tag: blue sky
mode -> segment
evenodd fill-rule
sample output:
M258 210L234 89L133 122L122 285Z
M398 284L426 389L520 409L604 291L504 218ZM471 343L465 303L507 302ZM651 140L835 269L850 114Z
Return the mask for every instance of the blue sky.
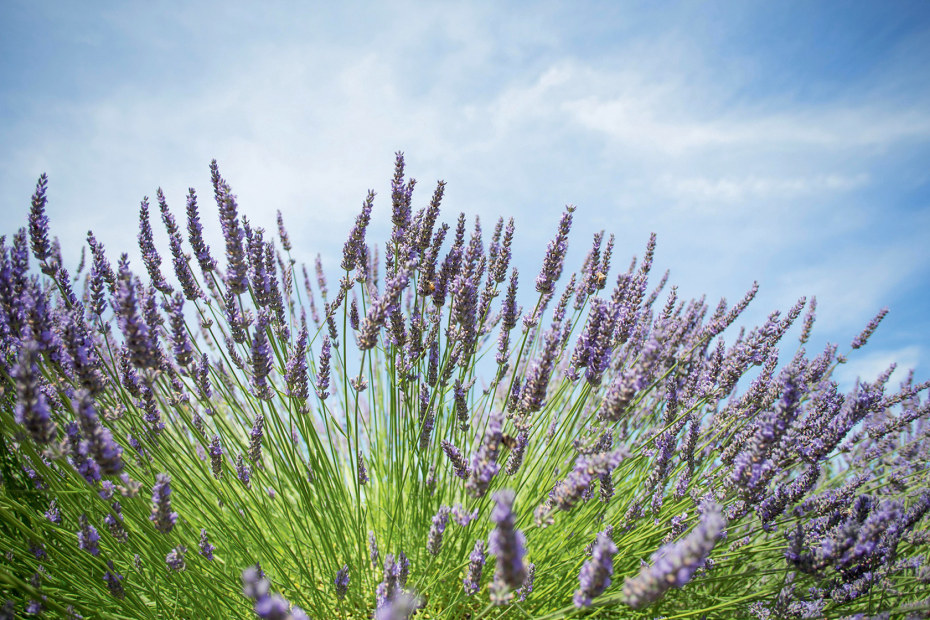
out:
M883 305L892 310L871 344L841 370L841 378L873 377L893 360L930 377L930 69L930 5L924 2L805 2L343 3L50 3L4 0L0 13L0 232L11 233L25 221L29 197L40 172L49 172L51 227L74 262L87 230L92 228L112 252L135 248L138 201L161 185L178 214L188 186L195 186L209 207L209 161L215 157L255 224L273 228L275 210L282 210L302 260L321 252L329 268L336 269L342 241L369 187L380 192L374 217L382 232L389 222L388 190L395 150L403 150L424 204L438 178L448 181L445 219L463 211L491 227L499 214L516 216L518 256L528 283L566 202L579 205L569 260L578 263L595 230L617 233L619 264L640 253L651 231L658 233L657 270L668 269L683 295L736 300L757 279L762 289L748 318L758 322L773 309L788 309L800 295L817 295L819 308L815 342L847 343ZM212 212L205 216L215 235L218 227Z

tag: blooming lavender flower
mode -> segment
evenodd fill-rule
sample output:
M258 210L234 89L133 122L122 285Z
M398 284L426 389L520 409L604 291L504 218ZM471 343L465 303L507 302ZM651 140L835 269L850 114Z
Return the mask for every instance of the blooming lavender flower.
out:
M572 222L572 215L575 209L573 205L568 205L561 219L556 237L549 243L541 271L536 280L536 291L545 294L553 292L555 282L560 278L567 249L568 236Z
M215 547L209 542L208 536L206 530L202 528L200 534L199 548L200 548L199 553L208 560L212 561L214 558L213 552L215 551Z
M476 594L480 587L480 583L484 565L486 561L486 549L484 541L479 539L475 543L473 550L469 557L469 565L463 583L465 593L469 596Z
M469 523L477 518L478 514L478 509L476 508L470 512L466 510L463 505L457 503L452 508L452 514L453 518L458 525L465 528Z
M128 257L124 254L120 257L116 289L114 297L113 306L119 326L124 338L124 343L129 353L129 359L136 368L143 369L156 368L158 364L158 358L150 331L150 327L140 314L140 288L134 276L129 270Z
M364 458L361 451L357 451L357 476L359 485L364 485L368 483L370 479L369 478Z
M879 324L888 313L888 308L883 308L878 313L868 324L860 334L852 341L851 346L852 349L858 349L865 345L868 339L874 332L877 328Z
M526 576L522 585L517 589L516 594L519 602L523 602L532 593L535 579L536 565L533 563L528 563Z
M348 566L345 565L337 571L334 581L335 588L337 597L341 600L344 600L347 594L350 581L349 570Z
M186 565L184 556L187 550L185 546L177 546L168 553L166 557L166 564L170 571L180 572L186 569Z
M216 261L212 258L209 246L204 242L202 225L200 220L196 194L194 188L189 188L186 206L188 238L194 254L206 279L210 273L216 269Z
M329 394L328 390L330 379L330 367L331 347L329 337L324 334L323 342L319 359L317 377L316 388L317 394L320 399L325 401Z
M94 408L94 402L87 391L81 390L78 394L76 410L83 435L86 439L88 451L104 475L117 475L123 470L122 447L115 442L109 429L105 428L101 423Z
M227 261L226 280L227 287L235 294L245 293L248 288L248 277L245 253L243 247L243 231L240 226L236 196L232 194L229 187L219 174L215 159L211 164L211 170L214 180L214 189L219 211L221 227L225 241Z
M509 476L515 475L519 470L522 464L527 446L528 446L529 433L523 430L518 433L516 440L516 444L509 455L505 468L504 473Z
M170 499L171 491L170 485L171 479L167 474L157 474L155 483L152 494L152 511L149 519L154 523L157 530L164 534L169 534L174 527L178 516L176 512L172 512Z
M427 540L426 548L429 553L434 556L438 555L441 549L443 537L449 518L451 512L451 508L447 506L441 506L433 517Z
M520 587L526 577L526 568L524 560L525 550L525 537L520 530L515 529L516 516L513 510L515 495L514 491L505 488L494 495L495 506L491 514L491 519L496 525L489 536L489 551L497 557L494 580L491 585L491 601L500 606L513 597L512 591Z
M152 229L149 214L149 206L148 197L144 197L140 206L140 231L138 235L138 240L144 266L148 272L153 286L160 291L167 294L171 292L171 288L162 275L160 270L161 258L155 247Z
M250 483L251 473L251 467L244 462L243 455L239 454L236 461L237 477L249 490L251 487Z
M548 502L554 507L564 511L571 510L594 479L610 473L626 458L627 453L623 448L609 452L579 457L573 470L562 480L558 482L550 493Z
M492 478L499 470L499 466L496 461L502 440L503 413L498 412L492 412L488 421L483 441L479 446L472 460L470 474L466 482L466 491L473 497L478 498L484 496L487 492Z
M400 592L383 606L378 608L375 613L373 620L406 620L419 609L421 602L420 598L409 591Z
M113 561L108 559L107 564L108 570L104 572L103 578L111 595L118 599L123 599L125 596L125 592L122 583L124 577L116 572L116 571Z
M222 476L223 456L225 452L221 445L219 435L214 434L210 443L209 452L211 459L211 468L215 479L219 480Z
M51 418L51 412L45 394L41 388L38 361L39 356L38 349L34 342L27 342L20 350L17 364L13 369L13 377L16 382L15 422L24 426L35 442L41 445L49 444L55 440L57 435L57 426Z
M467 479L470 473L470 468L465 458L456 446L447 440L441 440L441 447L452 464L455 475L463 479Z
M340 266L346 271L351 271L356 268L359 262L365 262L365 238L366 230L370 221L370 216L375 195L374 191L370 190L363 204L360 214L357 216L356 221L343 248L343 258Z
M636 577L626 579L623 588L623 598L625 603L634 608L639 608L650 604L658 600L672 587L681 588L689 581L697 569L704 565L708 556L723 532L725 521L720 506L713 504L703 506L703 512L699 525L686 537L662 547L651 556L649 565L645 566Z
M273 367L272 349L267 336L267 331L269 320L262 310L258 316L254 335L252 339L252 373L251 382L253 390L252 392L255 397L264 400L270 400L273 396L273 392L268 383L267 378Z
M127 543L129 535L123 524L124 519L122 513L121 503L117 501L112 503L112 513L106 515L104 520L112 537L119 543Z
M370 556L371 563L373 568L377 568L379 558L379 554L376 537L373 531L369 531L368 536Z
M99 545L99 535L95 527L89 524L86 514L82 514L79 519L80 529L77 534L78 543L78 547L94 556L98 556L100 552Z
M590 606L593 598L599 596L611 583L611 577L613 573L613 558L618 550L616 545L611 538L604 533L600 533L597 537L591 558L585 562L579 575L579 587L574 596L574 605L579 608Z
M265 419L263 413L258 413L256 417L250 433L250 443L248 453L248 457L251 462L255 464L261 463L262 459L262 442L264 433L263 429Z
M47 519L52 523L58 525L62 524L62 520L59 508L58 508L56 500L52 499L50 503L49 507L44 514Z
M392 306L408 284L409 278L418 265L418 260L414 258L403 263L390 280L386 283L384 293L372 301L367 313L360 326L358 337L358 345L361 350L365 351L375 346L380 329L389 315Z
M398 567L398 584L400 588L405 588L409 577L410 562L406 555L402 550L398 554L396 562Z
M32 252L38 262L43 263L52 255L48 238L49 226L49 220L45 212L47 204L47 191L48 177L44 172L39 178L32 199L29 220L29 230Z

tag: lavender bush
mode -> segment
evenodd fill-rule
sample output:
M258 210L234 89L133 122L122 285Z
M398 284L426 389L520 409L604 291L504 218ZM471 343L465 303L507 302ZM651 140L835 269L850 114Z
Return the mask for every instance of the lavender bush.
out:
M280 214L275 232L262 229L240 215L237 198L214 162L210 171L225 247L209 248L203 236L199 196L190 189L182 224L162 192L142 202L138 240L144 269L109 251L90 232L75 275L69 274L46 215L47 178L40 177L26 227L0 239L0 537L0 616L94 617L433 618L610 616L625 617L924 617L930 611L927 525L930 410L925 383L888 384L892 370L843 394L831 374L847 353L864 345L884 311L844 350L835 345L807 354L816 305L803 299L751 330L730 331L757 289L735 304L678 299L676 288L649 282L656 238L628 268L611 271L615 237L597 234L579 270L562 279L574 208L566 209L537 273L520 275L511 265L514 220L499 219L490 234L461 215L452 225L439 221L444 184L418 209L399 153L390 195L392 233L379 247L366 237L376 196L368 193L337 265L296 265ZM158 219L168 234L167 252L152 241ZM532 281L533 295L518 296L520 278Z

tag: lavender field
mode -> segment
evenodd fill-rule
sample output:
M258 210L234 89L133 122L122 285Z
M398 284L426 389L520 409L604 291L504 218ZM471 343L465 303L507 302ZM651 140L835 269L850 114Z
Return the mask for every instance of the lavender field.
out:
M759 287L736 301L680 298L673 274L653 275L656 235L635 249L619 247L609 230L584 239L570 235L580 211L566 206L532 272L518 272L513 254L519 231L507 215L492 222L441 213L446 184L418 192L398 152L389 196L362 195L356 221L342 242L339 264L300 264L280 212L275 230L255 226L215 160L208 171L212 185L169 200L160 189L138 209L138 265L129 259L130 247L104 247L91 230L79 257L63 255L46 208L55 182L42 175L18 230L3 231L0 257L0 617L125 618L171 617L234 618L923 618L929 615L930 383L912 375L892 382L894 368L845 390L834 376L880 326L885 310L843 342L810 347L816 314L815 298L787 299L754 329L738 328ZM208 247L202 221L220 222L223 246ZM391 221L387 239L368 235L373 217ZM569 243L587 250L581 264L565 264ZM155 228L164 228L169 245L157 248Z

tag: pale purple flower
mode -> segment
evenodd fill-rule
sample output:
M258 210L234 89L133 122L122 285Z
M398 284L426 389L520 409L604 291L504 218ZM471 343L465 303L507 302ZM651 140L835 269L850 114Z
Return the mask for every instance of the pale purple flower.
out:
M337 597L342 601L346 596L350 582L349 569L345 564L342 568L337 571L334 581L335 588Z
M152 498L152 508L150 519L155 525L156 529L163 534L167 534L171 532L175 525L178 515L176 512L171 511L171 502L170 500L171 490L170 486L171 478L166 474L161 473L156 475L156 482L153 487Z
M520 587L526 577L526 568L524 560L525 550L525 537L521 531L516 529L516 515L513 510L515 495L514 491L505 488L494 495L495 506L491 514L491 519L496 525L489 536L489 552L497 557L494 580L491 585L491 600L497 605L503 604L511 599L513 595L512 591Z
M484 540L477 540L469 557L469 565L463 582L464 590L467 595L471 596L477 593L480 587L480 583L484 565L486 561L486 549Z
M585 562L579 575L579 589L575 591L574 600L575 606L580 608L590 606L593 598L599 596L611 583L611 577L613 573L613 558L618 550L616 545L606 533L600 533L597 537L590 559Z

